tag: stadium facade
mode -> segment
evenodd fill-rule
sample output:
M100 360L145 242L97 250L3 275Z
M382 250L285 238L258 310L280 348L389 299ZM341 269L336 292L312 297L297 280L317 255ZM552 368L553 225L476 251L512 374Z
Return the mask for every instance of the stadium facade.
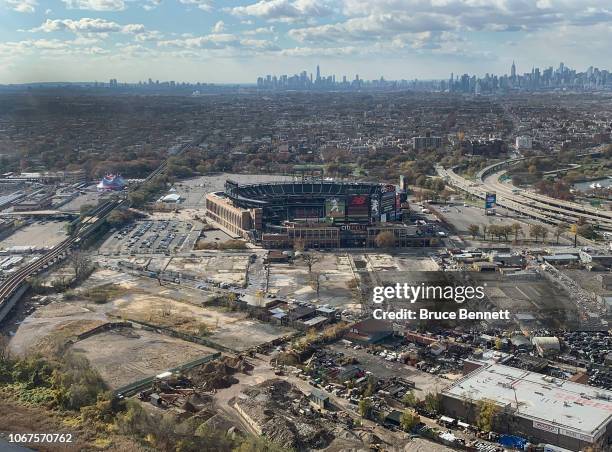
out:
M384 231L392 232L396 240L396 246L427 246L431 244L431 238L422 235L415 226L402 224L402 220L407 211L406 193L397 192L395 185L360 182L340 182L327 180L291 182L275 182L242 185L227 179L224 191L207 194L206 200L206 215L209 220L235 236L239 236L268 248L290 248L299 240L308 248L374 247L376 235Z

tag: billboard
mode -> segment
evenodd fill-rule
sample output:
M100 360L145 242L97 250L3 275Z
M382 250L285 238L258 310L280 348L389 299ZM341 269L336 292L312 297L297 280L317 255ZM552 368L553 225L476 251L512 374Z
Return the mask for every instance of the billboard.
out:
M349 219L354 218L359 219L368 218L370 213L369 196L367 195L353 195L348 197L347 210L346 208L347 215Z
M485 198L485 209L491 209L495 208L496 204L496 194L494 193L486 193Z
M325 210L327 218L338 219L344 219L345 215L345 203L344 199L334 198L330 198L325 200Z
M396 194L393 190L393 192L387 192L383 193L381 197L380 208L380 213L389 213L395 211L396 207Z
M371 213L372 217L376 218L379 216L380 208L380 204L379 199L373 198L371 202Z

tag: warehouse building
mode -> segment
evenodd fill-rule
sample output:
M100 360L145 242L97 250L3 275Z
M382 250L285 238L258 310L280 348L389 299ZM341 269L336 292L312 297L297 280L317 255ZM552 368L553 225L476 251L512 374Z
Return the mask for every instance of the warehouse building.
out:
M442 391L442 406L445 413L449 416L476 424L479 414L479 403L484 400L489 400L499 407L493 423L493 429L500 433L510 433L523 437L532 442L552 444L575 451L582 450L588 447L594 447L598 450L611 450L612 442L612 392L581 384L558 379L541 374L499 364L483 365Z

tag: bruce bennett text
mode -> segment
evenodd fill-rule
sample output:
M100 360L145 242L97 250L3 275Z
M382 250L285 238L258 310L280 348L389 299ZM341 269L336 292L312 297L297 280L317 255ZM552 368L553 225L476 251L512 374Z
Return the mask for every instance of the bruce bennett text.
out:
M383 309L375 309L372 314L375 319L382 320L474 320L510 320L510 315L509 310L481 311L471 311L467 309L460 309L456 311L448 312L431 310L424 308L418 309L402 309L391 311L387 311Z

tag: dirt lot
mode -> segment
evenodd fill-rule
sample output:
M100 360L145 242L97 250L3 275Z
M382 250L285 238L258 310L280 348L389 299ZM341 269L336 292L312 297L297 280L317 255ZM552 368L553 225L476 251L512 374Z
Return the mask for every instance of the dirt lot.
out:
M121 298L114 303L116 309L112 314L123 318L136 320L167 327L193 335L206 331L206 338L214 342L237 351L241 351L291 333L291 329L273 325L247 318L247 314L243 312L232 312L221 308L196 306L149 294L133 294ZM199 329L204 325L204 330Z
M107 322L107 320L102 308L98 311L90 309L83 303L76 304L58 301L40 308L21 323L15 335L10 342L11 351L19 355L25 354L31 350L42 352L52 350L51 348L64 342L71 337Z
M249 253L235 254L225 254L201 256L194 258L173 258L166 267L166 271L184 272L198 276L201 279L210 279L217 282L225 282L239 286L244 284L249 257Z
M73 350L84 354L110 388L115 389L140 379L158 374L165 370L195 359L216 353L216 350L200 345L141 329L126 329L118 331L111 331L95 335L74 344Z
M306 264L297 258L294 264L272 264L270 272L269 292L281 297L298 301L317 302L317 297L314 280L318 274L319 284L319 293L318 302L342 307L351 308L357 306L353 298L353 293L349 286L354 277L348 256L329 253L322 253L319 257L319 261L313 265L310 276Z

